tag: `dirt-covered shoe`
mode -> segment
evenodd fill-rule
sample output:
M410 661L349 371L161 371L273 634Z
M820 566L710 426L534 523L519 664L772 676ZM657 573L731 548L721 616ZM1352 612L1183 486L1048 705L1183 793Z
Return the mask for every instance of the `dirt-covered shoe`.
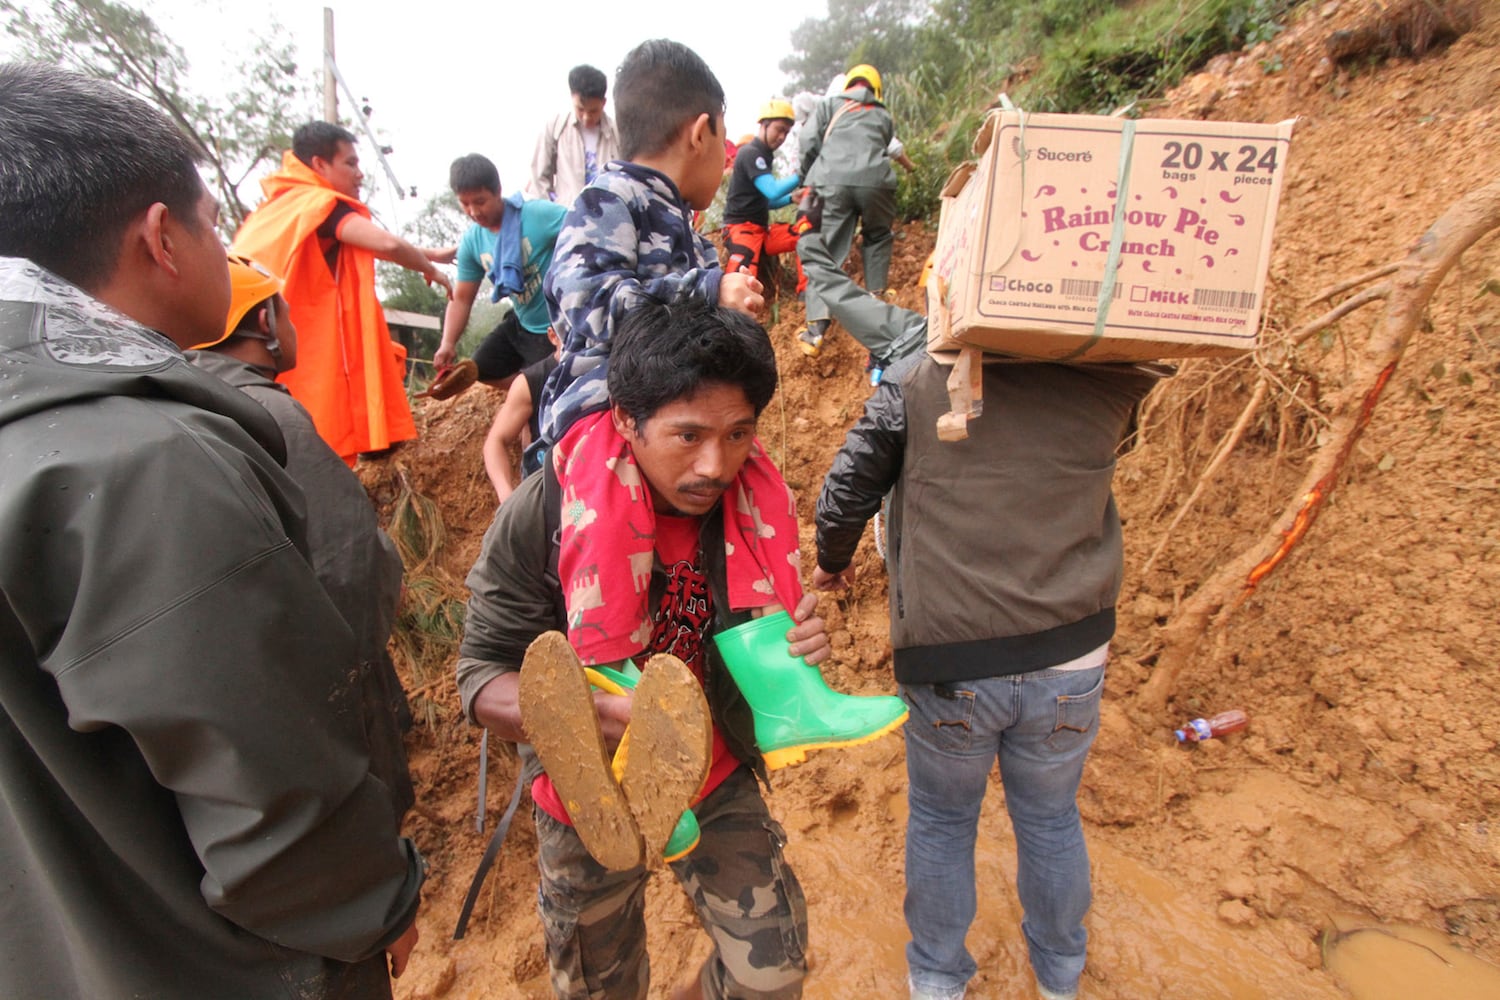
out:
M810 357L817 357L821 350L821 346L829 324L827 320L812 320L797 333L798 345L804 354Z
M622 765L617 758L616 766L627 801L644 843L644 856L653 868L662 860L665 849L688 806L707 778L711 761L712 723L702 686L683 661L672 655L659 654L648 660L632 696L629 746Z
M464 359L440 371L427 389L416 394L419 397L428 397L438 400L445 400L461 394L478 380L478 365L471 359Z
M518 697L523 722L534 748L587 851L605 868L623 872L643 862L643 840L624 792L612 772L589 683L577 655L561 632L542 633L528 648L521 668Z

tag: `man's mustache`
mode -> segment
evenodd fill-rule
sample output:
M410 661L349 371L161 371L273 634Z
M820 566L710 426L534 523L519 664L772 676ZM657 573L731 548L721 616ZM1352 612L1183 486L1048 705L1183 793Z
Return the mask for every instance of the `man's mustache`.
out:
M678 487L679 492L706 492L711 490L721 492L727 491L732 484L732 481L722 481L706 479L683 484Z

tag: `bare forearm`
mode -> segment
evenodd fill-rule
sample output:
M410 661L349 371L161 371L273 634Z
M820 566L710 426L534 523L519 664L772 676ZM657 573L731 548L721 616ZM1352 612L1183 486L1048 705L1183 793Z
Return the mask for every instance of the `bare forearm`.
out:
M520 482L511 460L512 449L519 445L533 410L529 384L523 377L513 382L486 436L482 451L486 469L495 488L500 503L504 503Z
M377 257L390 261L422 275L430 280L438 273L436 265L424 250L393 236L395 243L385 252L373 251Z
M511 441L492 434L487 437L482 450L485 467L496 493L498 502L503 504L510 496L518 484L518 476L511 459Z
M441 346L448 348L456 347L468 325L472 310L472 297L466 301L459 295L447 304L444 314L441 335Z
M473 714L479 724L507 741L520 743L529 742L522 723L518 697L520 673L508 672L498 676L486 684L474 698Z
M432 259L421 249L359 215L350 215L341 223L337 234L340 241L366 250L378 258L389 261L416 272L431 280L439 273Z

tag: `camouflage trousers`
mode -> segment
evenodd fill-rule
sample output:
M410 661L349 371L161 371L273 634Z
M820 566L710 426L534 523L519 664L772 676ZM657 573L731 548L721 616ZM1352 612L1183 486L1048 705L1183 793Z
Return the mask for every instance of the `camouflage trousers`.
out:
M752 774L742 766L695 808L702 834L697 848L669 867L690 898L715 949L703 969L701 982L705 998L799 998L806 969L807 916L801 886L783 857L784 831L770 816ZM539 904L554 992L566 1000L645 1000L650 978L644 912L647 872L643 867L619 873L606 870L587 853L573 829L534 809L539 846Z

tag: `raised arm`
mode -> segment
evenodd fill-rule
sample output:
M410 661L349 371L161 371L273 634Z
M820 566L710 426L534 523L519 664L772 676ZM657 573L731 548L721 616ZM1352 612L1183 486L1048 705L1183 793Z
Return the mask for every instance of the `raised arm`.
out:
M450 279L438 268L428 253L358 214L351 214L340 223L337 234L338 240L368 251L378 258L392 262L422 275L428 283L440 285L451 300L454 292ZM432 251L440 255L443 251Z

